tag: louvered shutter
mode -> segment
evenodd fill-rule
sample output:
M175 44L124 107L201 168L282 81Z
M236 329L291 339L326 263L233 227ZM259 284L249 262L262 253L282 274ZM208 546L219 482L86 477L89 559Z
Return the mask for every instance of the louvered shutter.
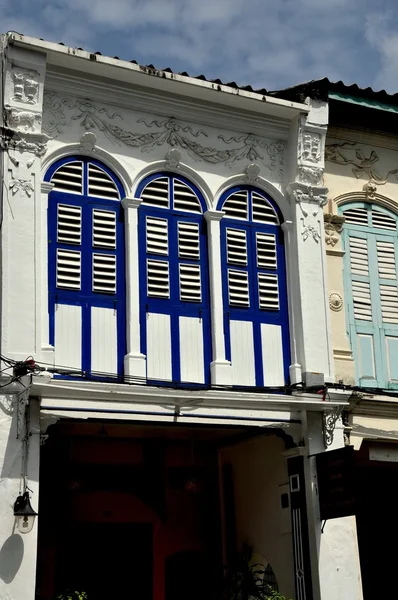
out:
M83 163L79 161L74 161L65 164L56 170L51 179L51 182L54 186L54 190L75 194L84 194L83 181Z
M150 205L155 206L161 208L169 208L170 204L170 186L168 177L160 177L153 180L145 186L140 195L140 196L144 203Z
M252 217L253 221L268 224L274 225L278 225L279 221L274 209L265 198L256 192L252 192Z
M248 191L239 191L229 196L227 200L223 203L222 209L227 217L232 218L246 220L248 219Z
M56 282L57 288L76 290L81 290L81 252L66 250L58 248L56 256Z
M93 209L93 246L96 248L102 247L103 248L109 248L116 249L116 212L98 209Z
M169 265L168 261L151 260L147 260L147 292L149 297L156 298L170 298L170 288Z
M201 213L202 211L200 201L196 194L188 185L174 177L173 184L173 209L188 212Z
M97 165L90 163L88 165L88 195L102 198L106 198L115 200L119 200L120 196L118 188L113 180L108 173Z

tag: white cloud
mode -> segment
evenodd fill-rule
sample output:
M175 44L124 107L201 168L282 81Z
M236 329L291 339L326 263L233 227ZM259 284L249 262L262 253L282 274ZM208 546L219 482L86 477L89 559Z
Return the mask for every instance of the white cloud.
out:
M384 13L369 14L366 19L366 38L379 54L380 58L381 66L374 79L374 86L378 89L383 88L390 92L394 92L398 91L398 34L397 30L398 22L398 11L389 10L388 12Z
M203 73L208 77L272 89L326 76L333 80L340 79L365 85L372 84L376 75L378 61L382 59L384 78L391 77L398 42L391 28L388 40L381 44L372 32L385 26L382 22L376 24L365 18L372 6L372 0L259 0L112 0L71 0L67 3L62 0L15 0L12 5L6 0L0 0L3 27L21 30L25 33L129 59L135 59L145 64L152 63L159 67L171 66L176 71L185 70L193 74ZM382 4L393 0L381 0L379 15L386 14ZM398 87L395 75L394 85Z

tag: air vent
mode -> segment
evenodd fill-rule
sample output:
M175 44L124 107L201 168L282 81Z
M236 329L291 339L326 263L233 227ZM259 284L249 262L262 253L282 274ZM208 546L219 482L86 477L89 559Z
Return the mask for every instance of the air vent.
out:
M53 175L51 181L54 185L54 189L58 191L62 191L70 193L79 194L83 194L83 162L75 161L62 165Z
M379 277L389 279L396 279L395 249L394 242L385 242L377 241L376 244L377 248L377 252L378 266Z
M388 229L386 230L396 231L397 228L396 221L393 217L385 213L376 210L372 210L372 224L375 228Z
M355 319L370 321L372 321L371 296L370 295L370 284L367 282L361 282L353 281L352 284L353 299L354 315Z
M57 240L59 243L66 244L81 245L81 240L82 216L82 211L81 207L70 205L58 204L57 211Z
M111 248L116 249L116 213L112 211L108 211L97 209L93 209L93 246L96 247Z
M249 307L249 292L248 273L244 271L240 271L228 269L228 276L229 300L230 306L234 306Z
M116 256L112 255L93 253L93 291L111 294L116 294Z
M276 239L274 234L261 233L257 232L256 235L257 259L257 267L267 269L277 269Z
M180 284L180 300L186 302L201 302L201 286L200 267L199 265L185 264L180 264L179 268Z
M182 222L178 222L178 254L180 258L185 258L193 260L199 260L200 256L199 233L199 225L195 223Z
M227 217L239 219L244 220L248 219L248 191L242 191L232 194L224 203L222 209Z
M168 223L166 219L162 219L151 217L146 217L146 250L148 253L168 256Z
M380 285L380 296L381 302L382 318L383 322L389 323L398 324L398 291L396 286L384 285Z
M201 213L202 211L200 201L196 194L192 191L190 187L184 183L174 178L173 184L174 196L174 209L188 212Z
M75 290L80 290L81 284L81 253L78 251L72 251L61 249L57 249L56 283L57 287L60 288Z
M258 276L259 304L261 310L275 311L279 310L279 302L278 279L276 275L270 274L259 273Z
M265 198L258 194L252 191L252 210L253 214L252 217L253 221L261 222L273 225L278 225L279 221L276 213L274 209Z
M161 177L154 180L147 184L141 193L141 198L145 204L147 204L161 208L169 208L169 179L166 177Z
M227 238L227 260L229 264L234 264L246 266L248 257L247 256L247 241L246 232L243 230L239 230L227 228L226 232Z
M102 169L96 165L89 163L88 166L88 194L92 196L116 200L120 199L119 191L113 179Z
M352 208L347 210L343 213L345 218L345 223L350 224L364 226L368 226L368 214L366 208Z
M368 276L369 275L368 260L368 254L367 241L366 239L350 236L349 241L350 250L351 272L353 274Z
M147 293L149 297L166 298L170 298L169 277L169 263L165 261L147 260Z

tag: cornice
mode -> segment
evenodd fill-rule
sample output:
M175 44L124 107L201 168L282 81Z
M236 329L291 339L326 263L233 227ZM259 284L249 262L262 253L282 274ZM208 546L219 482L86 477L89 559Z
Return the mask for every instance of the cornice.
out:
M68 73L50 71L46 75L45 92L70 95L84 99L89 98L93 101L111 105L117 107L165 116L178 116L179 119L223 129L252 133L273 139L287 140L290 126L290 121L243 111L237 111L229 107L222 107L216 104L205 103L197 99L162 93L146 88L118 85L93 79L89 80L74 76Z
M370 146L393 150L398 150L398 141L396 135L371 131L365 127L362 129L352 129L344 127L329 126L327 136L326 145L337 140L342 140L357 143L361 143Z

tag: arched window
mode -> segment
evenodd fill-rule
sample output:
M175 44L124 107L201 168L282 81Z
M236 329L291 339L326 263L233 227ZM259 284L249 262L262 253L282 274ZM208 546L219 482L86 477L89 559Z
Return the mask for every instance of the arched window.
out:
M398 386L398 282L396 265L397 261L397 216L384 208L375 204L355 202L343 206L341 211L345 218L343 237L342 241L345 252L344 275L346 294L348 327L356 368L357 384L364 386L385 388Z
M147 361L147 376L149 380L182 382L202 384L209 383L209 373L211 352L206 231L203 213L206 204L199 190L185 178L167 173L159 173L142 180L136 195L144 201L139 210L140 285L141 303L141 335L142 351Z
M55 364L84 371L89 377L121 377L123 373L123 358L126 352L124 239L122 199L124 195L121 183L109 169L96 160L79 156L71 156L55 163L48 171L45 179L55 185L49 196L48 219L48 254L50 342L55 348Z
M224 193L219 202L219 209L225 212L221 225L223 276L223 287L226 345L226 355L232 365L232 381L234 385L257 386L283 386L287 381L290 355L283 232L280 227L280 214L274 202L263 192L251 186L240 186L231 189Z

